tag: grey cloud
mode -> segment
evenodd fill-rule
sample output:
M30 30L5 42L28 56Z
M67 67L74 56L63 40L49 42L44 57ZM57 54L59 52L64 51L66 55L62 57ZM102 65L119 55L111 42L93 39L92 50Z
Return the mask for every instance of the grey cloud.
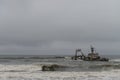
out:
M0 12L1 10L0 17L0 53L8 53L6 54L12 53L19 54L23 53L30 54L36 53L34 54L71 54L72 51L76 48L82 47L85 48L92 44L99 48L104 53L112 54L112 51L116 51L116 53L119 53L120 42L119 33L119 29L120 24L119 22L120 18L119 13L120 15L119 4L120 0L114 0L116 1L110 0L102 0L98 1L94 0L75 0L77 1L69 0L43 0L45 1L39 0L0 0ZM110 49L111 53L108 51Z

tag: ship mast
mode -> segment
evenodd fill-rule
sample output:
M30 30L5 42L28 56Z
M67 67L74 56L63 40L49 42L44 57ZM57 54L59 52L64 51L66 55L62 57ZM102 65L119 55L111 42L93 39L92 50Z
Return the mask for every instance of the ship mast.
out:
M91 51L92 55L94 52L94 48L95 47L91 46Z

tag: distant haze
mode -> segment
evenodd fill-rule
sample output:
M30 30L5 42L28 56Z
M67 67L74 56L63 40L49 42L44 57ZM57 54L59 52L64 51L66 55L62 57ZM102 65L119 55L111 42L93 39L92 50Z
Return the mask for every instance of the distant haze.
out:
M12 54L23 55L21 54L29 55L33 54L32 55L36 54L41 55L53 55L74 54L74 50L77 48L82 48L84 53L88 53L90 45L93 45L99 53L104 54L120 54L120 35L119 37L120 31L120 0L0 0L0 54Z

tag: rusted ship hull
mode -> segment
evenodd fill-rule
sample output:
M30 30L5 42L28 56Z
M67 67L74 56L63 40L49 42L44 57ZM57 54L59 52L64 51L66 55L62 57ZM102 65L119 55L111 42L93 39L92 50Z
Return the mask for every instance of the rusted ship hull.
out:
M82 49L76 49L75 54L76 55L72 57L73 60L77 60L80 59L84 61L109 61L109 59L108 58L104 58L100 57L98 53L95 52L93 47L91 47L91 53L89 53L86 57L81 50ZM78 55L78 52L82 53L80 54L82 55Z

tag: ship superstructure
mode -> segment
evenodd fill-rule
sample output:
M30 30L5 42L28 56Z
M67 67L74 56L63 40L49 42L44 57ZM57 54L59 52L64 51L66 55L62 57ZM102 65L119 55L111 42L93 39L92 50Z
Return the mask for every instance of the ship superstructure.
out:
M94 47L91 46L91 52L87 54L89 55L85 56L81 49L76 49L75 54L76 55L71 58L75 60L76 60L80 59L86 61L109 61L109 59L107 58L103 58L98 55L100 54L96 52L94 48ZM82 54L78 55L78 53L79 52Z

